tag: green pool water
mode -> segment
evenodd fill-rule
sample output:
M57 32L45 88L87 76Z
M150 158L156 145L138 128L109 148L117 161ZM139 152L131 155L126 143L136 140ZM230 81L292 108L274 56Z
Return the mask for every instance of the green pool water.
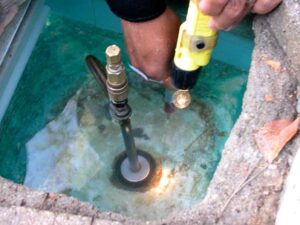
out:
M202 200L221 156L223 146L241 110L243 94L245 90L253 43L253 34L250 27L252 19L248 18L238 27L231 32L220 34L219 44L210 63L203 71L196 87L191 92L193 100L190 108L184 111L177 111L169 116L164 111L164 89L158 86L144 83L132 72L128 70L130 89L129 101L133 109L132 123L135 133L137 145L153 154L155 158L161 161L166 171L172 173L174 186L167 190L144 193L127 192L114 187L109 180L111 173L111 163L116 155L124 149L118 126L109 119L106 100L101 91L94 82L85 65L84 59L86 55L93 54L104 62L104 51L109 44L117 44L122 48L125 64L129 64L121 32L96 27L91 24L75 21L55 12L51 12L4 117L0 124L0 175L13 181L27 185L39 190L63 192L93 204L104 211L113 211L139 219L159 219L192 206ZM72 141L72 137L69 133L70 129L80 135ZM77 127L72 127L72 118L78 122ZM174 4L179 13L185 10ZM56 131L50 131L55 126ZM232 49L233 45L237 50ZM63 134L63 138L58 138Z

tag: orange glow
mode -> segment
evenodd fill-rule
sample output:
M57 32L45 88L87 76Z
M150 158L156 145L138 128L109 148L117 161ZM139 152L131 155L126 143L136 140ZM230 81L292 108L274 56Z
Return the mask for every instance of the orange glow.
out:
M188 90L178 90L173 94L172 98L172 102L175 106L175 107L179 109L183 109L189 106L191 102L191 96Z
M169 191L173 189L174 185L174 177L172 171L168 169L163 169L161 178L158 185L154 188L152 190L154 193L160 195Z

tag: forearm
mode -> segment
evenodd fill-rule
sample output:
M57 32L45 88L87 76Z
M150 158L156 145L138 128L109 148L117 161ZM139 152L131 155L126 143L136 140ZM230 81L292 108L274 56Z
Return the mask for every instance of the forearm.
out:
M166 87L171 87L169 76L170 74L170 63L172 59L176 43L178 31L180 23L179 19L175 13L166 7L166 2L163 0L106 0L114 14L115 14L122 19L122 25L127 51L131 61L131 64L141 70L153 79L163 81Z

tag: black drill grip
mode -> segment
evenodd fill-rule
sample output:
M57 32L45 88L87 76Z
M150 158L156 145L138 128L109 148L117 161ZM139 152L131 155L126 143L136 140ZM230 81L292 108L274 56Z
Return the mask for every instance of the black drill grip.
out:
M197 69L193 71L187 71L179 69L174 63L173 63L171 71L172 81L174 85L176 88L184 90L191 89L196 85L199 76L200 70L201 72L202 67L200 67Z

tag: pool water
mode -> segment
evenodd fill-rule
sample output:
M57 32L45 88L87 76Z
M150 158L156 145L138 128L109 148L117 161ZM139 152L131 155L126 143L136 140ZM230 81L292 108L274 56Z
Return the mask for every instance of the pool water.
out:
M221 46L208 66L204 68L197 85L191 92L193 99L191 106L185 110L167 114L164 109L165 90L159 86L144 82L128 69L130 88L129 102L133 110L132 121L136 143L138 147L152 154L162 165L162 179L160 184L146 192L137 192L127 191L114 186L110 181L113 160L124 148L118 124L112 121L108 112L107 100L87 69L84 61L85 55L92 54L104 62L104 51L109 44L118 44L123 51L125 65L128 62L121 33L72 20L51 12L5 115L0 124L0 175L16 182L21 183L39 190L61 192L91 203L103 211L112 211L136 218L153 220L164 218L194 205L202 200L220 158L223 146L241 110L242 100L246 85L250 56L245 56L239 66L236 62L226 63L228 51L224 51L228 46ZM242 37L237 41L251 43L253 36L247 25L232 32L233 37ZM226 42L226 35L219 42Z

